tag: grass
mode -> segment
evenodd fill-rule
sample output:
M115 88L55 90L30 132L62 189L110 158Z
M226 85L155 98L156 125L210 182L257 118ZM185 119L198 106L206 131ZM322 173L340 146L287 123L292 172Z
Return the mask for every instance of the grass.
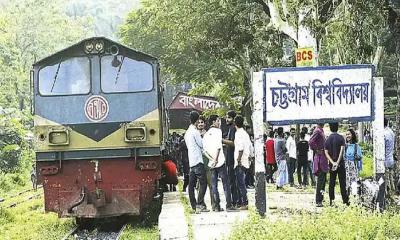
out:
M252 239L250 240L265 239L336 239L400 239L400 214L387 212L383 214L373 213L357 207L339 208L329 208L323 210L321 214L300 213L292 212L290 218L274 221L267 218L263 219L254 211L251 212L247 221L237 226L231 234L229 239L233 240Z
M179 180L177 188L178 188L180 195L180 199L184 207L184 210L186 221L188 225L188 234L189 240L194 239L193 223L191 217L192 211L193 211L189 203L189 201L184 195L182 191L183 185L182 181L180 180Z
M0 239L19 239L23 240L25 239L29 240L42 239L61 239L74 225L74 219L59 219L57 215L53 213L44 213L43 197L20 204L13 208L0 208Z
M5 173L0 173L0 198L7 198L27 189L32 189L32 187L31 183L29 179L30 174L28 173L11 173L3 174Z
M124 231L121 237L122 240L136 239L137 240L150 240L159 239L159 234L157 226L154 226L144 227L137 224L133 224L135 225L128 225Z

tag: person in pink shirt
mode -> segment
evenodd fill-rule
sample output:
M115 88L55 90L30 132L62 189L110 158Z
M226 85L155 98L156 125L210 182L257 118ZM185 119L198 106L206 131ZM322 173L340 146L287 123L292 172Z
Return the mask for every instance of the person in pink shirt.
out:
M324 123L319 123L315 129L309 141L309 147L313 150L315 154L314 158L313 171L317 177L316 196L316 207L322 207L323 195L325 191L326 179L327 172L329 171L329 167L327 159L324 150L324 146L326 138L323 129Z

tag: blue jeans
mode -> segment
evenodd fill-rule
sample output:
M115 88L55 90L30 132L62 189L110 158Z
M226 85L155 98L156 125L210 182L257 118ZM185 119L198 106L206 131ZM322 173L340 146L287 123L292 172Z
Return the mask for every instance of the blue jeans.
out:
M189 183L188 190L190 202L192 209L196 209L196 206L205 206L204 197L206 191L207 185L206 174L204 166L204 164L200 163L190 168L189 179ZM198 197L197 202L195 196L195 191L194 191L197 180L199 181L199 185L200 185Z
M239 198L239 204L243 206L244 206L248 205L247 192L246 186L245 184L246 170L247 170L245 167L241 166L236 166L235 170L236 178L238 186Z
M226 208L228 208L232 207L231 197L231 193L229 184L228 180L229 181L225 164L218 168L212 168L211 171L211 190L215 206L215 208L219 208L220 206L220 201L218 189L218 176L221 177L222 182L226 201Z

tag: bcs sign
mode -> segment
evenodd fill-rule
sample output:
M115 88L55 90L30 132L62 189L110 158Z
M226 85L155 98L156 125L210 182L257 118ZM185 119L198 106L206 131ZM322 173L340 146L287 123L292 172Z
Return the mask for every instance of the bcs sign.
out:
M314 66L315 58L315 56L313 48L297 48L296 51L296 65L297 67Z

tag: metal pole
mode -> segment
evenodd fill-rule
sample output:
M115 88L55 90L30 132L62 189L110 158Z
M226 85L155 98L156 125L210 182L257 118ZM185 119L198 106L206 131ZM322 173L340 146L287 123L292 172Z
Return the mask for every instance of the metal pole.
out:
M255 201L256 209L261 216L265 215L267 207L266 198L265 173L265 168L263 152L263 146L264 140L263 136L264 132L263 125L263 85L263 72L256 72L252 74L252 82L253 104L253 113L252 117L254 133L255 164L256 189Z

